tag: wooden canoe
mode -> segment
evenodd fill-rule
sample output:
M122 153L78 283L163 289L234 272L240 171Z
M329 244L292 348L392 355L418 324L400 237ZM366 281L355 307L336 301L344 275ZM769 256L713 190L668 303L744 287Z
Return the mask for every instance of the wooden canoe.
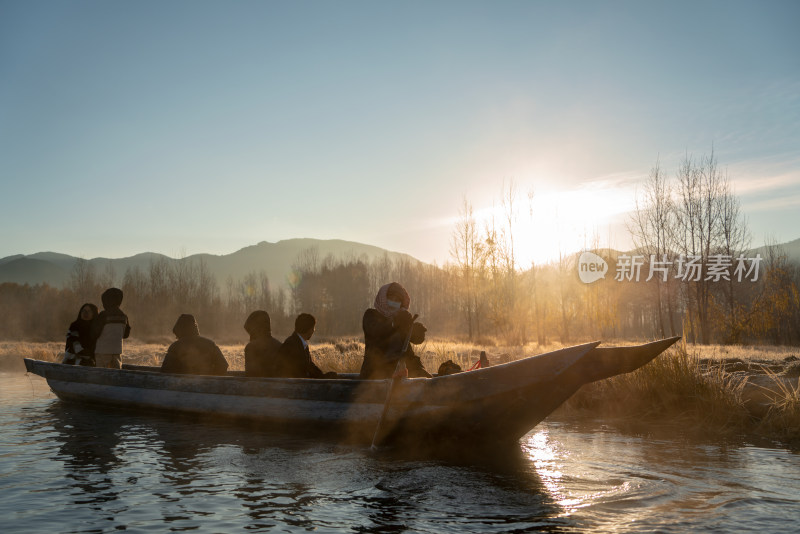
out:
M227 376L182 375L161 373L156 367L124 365L122 370L75 366L25 359L26 370L46 379L53 392L62 400L133 409L142 412L162 411L248 420L256 424L289 431L331 431L350 441L370 443L386 399L389 380L361 380L352 375L331 379L246 378L241 372L229 372ZM583 344L482 369L434 378L403 379L395 386L380 436L381 442L396 442L406 438L426 441L444 438L480 442L506 442L519 439L576 392L583 384L635 370L650 361L680 338L671 338L637 346L609 348L598 348L599 342Z

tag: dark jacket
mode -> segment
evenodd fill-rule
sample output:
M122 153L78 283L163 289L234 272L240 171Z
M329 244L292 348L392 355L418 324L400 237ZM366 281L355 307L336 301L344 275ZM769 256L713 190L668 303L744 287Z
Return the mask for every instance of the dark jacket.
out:
M116 288L110 288L103 293L101 297L104 309L94 320L92 326L92 336L95 341L95 354L122 354L123 340L129 337L131 329L126 315L119 307L122 301L122 291Z
M295 332L284 341L279 350L279 361L278 376L293 378L322 378L324 374L314 363L311 357L308 347L304 347L299 335Z
M278 376L278 354L282 344L279 340L271 336L268 337L256 339L247 344L245 348L245 375L256 377L273 377Z
M250 341L245 348L245 375L256 377L271 377L278 376L278 354L282 343L271 335L271 326L268 314L262 311L256 311L251 314L245 323L244 328L250 335Z
M396 326L391 318L385 316L375 309L371 308L365 311L362 321L365 341L365 356L360 372L360 379L381 379L390 378L394 372L398 362L401 358L405 361L409 378L432 377L424 368L419 357L415 355L410 343L404 353L402 349L409 329ZM411 339L412 344L418 339Z
M161 371L167 373L207 375L224 375L228 367L228 363L219 348L212 340L200 336L198 327L192 315L185 314L180 316L173 330L178 340L170 345L161 367Z
M66 338L65 352L73 356L68 358L64 363L72 364L76 363L74 356L80 357L80 365L90 366L94 366L95 339L92 335L92 330L93 320L83 320L81 317L82 310L87 306L91 307L96 318L98 314L98 309L94 304L86 303L80 307L78 316L76 320L70 324Z

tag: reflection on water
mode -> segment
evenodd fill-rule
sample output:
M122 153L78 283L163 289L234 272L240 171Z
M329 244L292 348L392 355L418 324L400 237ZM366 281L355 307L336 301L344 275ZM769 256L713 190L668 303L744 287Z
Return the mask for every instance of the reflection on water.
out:
M602 530L641 531L657 526L660 531L682 531L704 529L730 531L797 532L795 524L800 517L800 481L800 457L786 450L756 447L748 444L704 443L675 436L671 439L626 436L596 424L584 422L578 427L551 424L532 432L522 444L523 449L532 461L548 492L568 516L590 518L592 527Z
M640 531L682 532L696 530L794 532L800 492L800 458L788 451L737 444L729 445L621 434L594 423L549 422L540 426L513 449L445 458L416 457L396 451L373 455L367 450L316 440L273 434L266 429L203 423L181 417L148 416L74 406L55 400L42 380L21 375L0 375L0 506L5 532L49 531L72 532L126 530L298 531L407 532ZM461 452L473 452L465 442Z

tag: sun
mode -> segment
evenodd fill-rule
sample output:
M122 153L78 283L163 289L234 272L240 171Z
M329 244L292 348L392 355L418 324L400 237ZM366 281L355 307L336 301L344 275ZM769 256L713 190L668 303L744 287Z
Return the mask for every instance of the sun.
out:
M551 189L534 193L530 199L517 202L510 233L513 238L516 268L527 269L533 264L542 264L559 260L559 255L567 255L583 249L609 246L612 218L633 209L634 199L630 192L615 188L601 187L593 183L579 188L557 190ZM497 205L476 211L476 220L483 226L494 224L499 228L507 224L506 209Z

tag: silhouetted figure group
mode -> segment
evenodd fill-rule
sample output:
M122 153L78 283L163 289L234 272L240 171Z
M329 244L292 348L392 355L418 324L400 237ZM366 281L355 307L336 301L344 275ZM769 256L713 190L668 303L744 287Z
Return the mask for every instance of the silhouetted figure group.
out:
M123 346L123 339L128 338L131 330L127 316L120 308L123 298L123 292L117 288L109 288L101 296L104 310L98 313L98 307L90 302L81 306L77 319L70 326L68 331L63 363L90 366L121 369L121 357Z
M250 335L250 341L245 348L245 376L260 377L306 378L333 378L337 376L335 372L323 373L313 360L309 351L308 341L315 332L316 320L311 314L301 313L296 319L293 333L282 343L272 336L269 316L266 311L259 310L252 313L245 323L245 329Z
M392 377L400 363L404 363L409 377L431 377L412 348L412 344L421 344L425 338L426 328L409 313L410 295L399 283L393 282L380 288L373 306L365 311L362 322L365 342L365 354L359 377L363 379L383 379ZM312 378L336 378L336 372L325 373L313 362L308 343L316 330L316 319L311 314L301 313L296 318L293 333L282 342L272 336L269 312L259 310L252 312L243 325L251 339L245 348L245 375L251 377ZM123 340L131 334L128 319L120 307L124 295L119 288L110 288L104 292L101 298L105 310L100 313L94 304L86 303L80 309L78 317L69 327L64 363L89 366L107 367L120 369ZM172 330L177 340L169 346L160 371L167 373L209 375L225 375L229 364L213 340L201 336L197 322L192 314L181 314Z

